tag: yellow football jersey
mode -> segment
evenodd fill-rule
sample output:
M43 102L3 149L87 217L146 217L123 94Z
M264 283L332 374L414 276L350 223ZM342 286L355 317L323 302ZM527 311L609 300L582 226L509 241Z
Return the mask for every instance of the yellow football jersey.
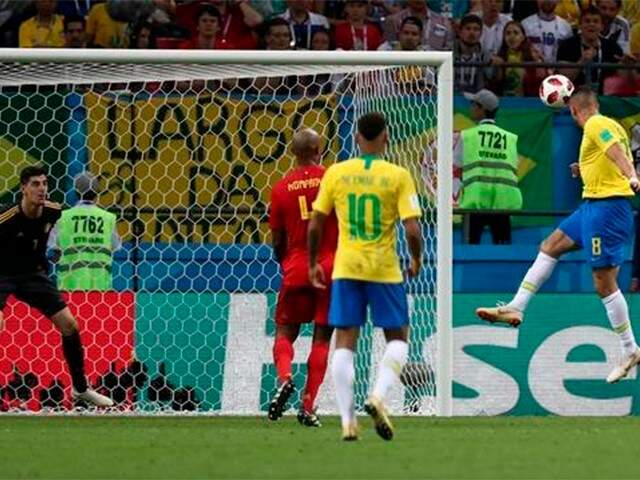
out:
M620 170L606 154L606 150L615 143L619 143L626 153L631 164L632 158L628 137L623 127L614 120L599 114L588 119L584 126L584 131L580 151L579 165L583 184L583 198L604 198L618 196L633 196L634 193L629 184L629 180L624 176Z
M86 32L90 43L103 48L127 48L129 43L128 23L124 22L116 21L109 15L106 3L94 5L89 12L86 23Z
M333 272L333 279L347 279L386 283L402 283L402 275L396 250L396 223L398 219L402 220L421 216L421 210L413 181L407 170L377 157L367 155L334 164L326 172L322 180L318 195L313 205L314 210L327 215L335 209L339 226L339 237Z
M61 47L65 46L63 16L59 15L53 15L51 22L47 25L40 25L36 17L32 17L21 24L19 28L19 45L21 48L44 47Z

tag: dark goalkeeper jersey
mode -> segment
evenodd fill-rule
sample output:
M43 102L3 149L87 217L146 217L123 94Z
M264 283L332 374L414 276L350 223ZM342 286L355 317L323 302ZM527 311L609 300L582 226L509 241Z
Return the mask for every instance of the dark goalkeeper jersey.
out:
M37 220L26 217L18 204L2 209L0 216L0 275L9 276L28 274L48 271L48 265L46 254L48 236L51 229L61 215L61 208L59 204L46 201L41 215Z

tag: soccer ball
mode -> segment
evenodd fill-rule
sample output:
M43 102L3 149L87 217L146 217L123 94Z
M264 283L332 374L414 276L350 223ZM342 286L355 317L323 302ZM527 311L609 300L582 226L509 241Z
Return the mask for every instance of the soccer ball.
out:
M566 105L574 90L574 85L568 78L562 75L556 74L547 77L543 80L539 88L539 96L543 103L552 108L561 108Z

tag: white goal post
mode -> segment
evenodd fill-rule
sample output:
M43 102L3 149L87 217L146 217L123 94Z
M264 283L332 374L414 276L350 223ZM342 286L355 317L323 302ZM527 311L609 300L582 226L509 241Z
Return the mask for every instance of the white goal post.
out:
M451 52L243 51L52 49L0 49L0 203L18 200L17 173L27 164L42 163L50 170L52 199L71 206L77 199L71 180L75 174L88 169L100 179L98 205L117 214L124 248L114 253L113 290L102 292L69 292L67 298L83 330L89 379L97 387L120 396L118 411L135 412L195 411L210 414L259 414L273 387L273 367L270 363L274 299L278 273L267 244L267 208L270 188L292 164L288 146L291 132L303 125L317 129L324 139L325 165L357 154L353 139L355 118L368 111L381 110L389 120L391 136L388 158L410 168L424 205L425 273L408 284L416 344L391 409L393 413L452 415L452 188L453 62ZM52 331L36 314L14 301L8 304L7 326L0 339L0 410L68 409L68 383ZM366 329L359 345L366 357L356 361L357 393L361 405L380 347L378 338ZM320 396L320 412L334 413L331 380L327 377ZM309 346L307 330L294 357L301 379ZM406 258L406 245L399 234L400 254Z

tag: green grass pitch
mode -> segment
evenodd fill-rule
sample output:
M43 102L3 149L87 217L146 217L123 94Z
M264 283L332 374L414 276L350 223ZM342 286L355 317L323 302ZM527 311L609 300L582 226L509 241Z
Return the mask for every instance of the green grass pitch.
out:
M436 419L430 418L396 418L396 439L387 443L377 437L366 417L360 419L362 433L360 442L341 442L337 418L326 418L322 429L301 428L292 416L270 424L266 419L241 417L179 418L0 417L0 478L246 478L327 479L425 478L640 478L640 418L516 418L512 417Z

